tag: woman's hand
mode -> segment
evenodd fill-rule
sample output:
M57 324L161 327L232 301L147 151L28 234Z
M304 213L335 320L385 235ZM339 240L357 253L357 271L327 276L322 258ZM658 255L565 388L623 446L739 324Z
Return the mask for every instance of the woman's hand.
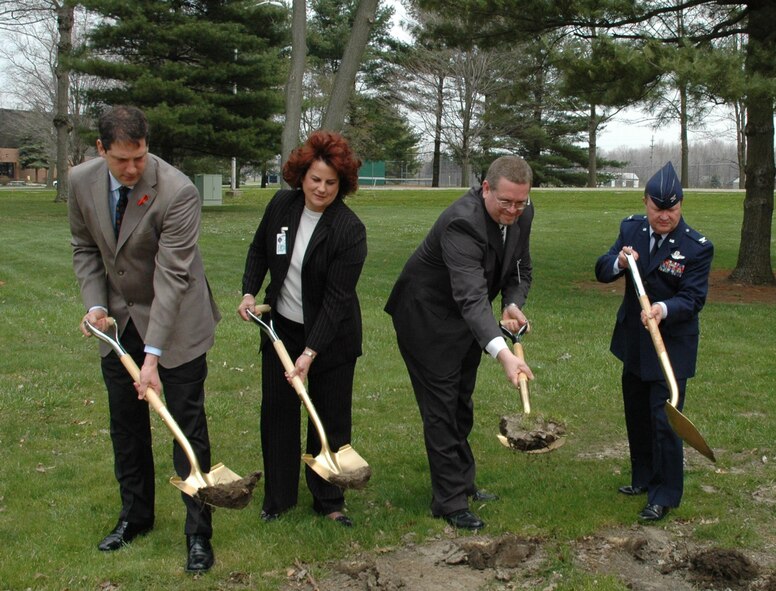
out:
M237 313L242 319L246 321L250 320L247 311L254 312L254 308L256 304L256 301L254 296L250 294L245 294L242 299L237 309Z

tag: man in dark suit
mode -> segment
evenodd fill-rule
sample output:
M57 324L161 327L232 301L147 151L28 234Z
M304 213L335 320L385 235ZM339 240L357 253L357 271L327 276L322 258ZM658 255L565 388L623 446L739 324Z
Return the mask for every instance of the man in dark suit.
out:
M622 388L632 470L631 484L620 487L619 492L628 495L648 494L647 503L638 516L644 521L661 520L672 507L679 507L683 492L683 456L682 441L669 425L664 405L670 394L650 334L646 329L647 317L642 310L629 272L625 255L631 253L636 260L651 306L650 315L658 324L679 388L678 410L684 406L686 381L695 374L699 335L699 313L705 302L713 253L711 242L686 224L682 216L683 190L670 161L647 182L643 199L647 215L631 216L622 221L618 238L609 251L598 259L595 268L597 280L606 284L625 276L625 291L623 301L618 311L610 349L623 363Z
M432 485L431 512L456 527L475 530L484 527L482 520L469 509L468 496L478 501L496 500L496 496L477 489L475 482L475 460L467 439L473 425L473 394L478 366L484 349L500 362L508 379L517 388L520 371L533 378L530 368L513 354L502 337L492 309L492 302L500 292L502 296L502 320L514 331L528 322L522 311L531 284L532 272L529 241L534 209L529 196L532 179L531 169L523 159L505 155L492 162L481 187L472 189L447 208L439 217L424 240L407 262L392 291L385 309L392 317L399 349L407 366L422 419Z
M117 106L100 117L97 147L100 157L71 169L69 205L74 267L87 313L83 318L104 331L108 314L117 320L122 344L141 368L140 381L135 386L113 350L101 342L102 370L108 393L111 437L122 505L116 527L97 546L102 551L114 551L152 529L154 521L154 472L149 411L144 395L148 387L164 394L169 410L191 444L204 472L210 470L210 447L204 405L204 383L207 373L206 353L213 344L215 328L220 316L208 286L198 245L201 200L194 186L184 174L148 151L148 125L143 112L133 107ZM188 550L187 571L196 572L208 571L214 560L210 540L212 533L210 508L182 493L187 512L185 527ZM175 442L173 456L176 473L186 479L191 467L181 447Z

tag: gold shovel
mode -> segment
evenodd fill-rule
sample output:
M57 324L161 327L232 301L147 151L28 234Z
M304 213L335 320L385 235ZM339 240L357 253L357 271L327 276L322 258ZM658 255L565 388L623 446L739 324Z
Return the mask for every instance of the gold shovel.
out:
M308 414L316 429L321 443L321 452L315 457L309 454L303 454L302 459L309 467L325 480L342 488L360 489L365 487L371 476L371 470L367 462L348 444L343 445L336 453L331 450L322 423L302 381L297 375L291 381L293 387L306 409ZM254 311L247 310L247 314L258 324L271 341L276 352L286 372L293 372L295 367L285 347L272 326L272 321L268 324L261 319L262 314L270 312L270 305L263 304L254 306Z
M242 478L220 462L212 467L210 472L203 472L190 443L156 392L150 387L146 391L145 398L170 430L188 458L191 468L189 476L184 480L177 476L172 476L169 482L186 494L210 505L237 509L244 508L250 502L253 490L261 474L257 472ZM140 370L133 359L118 341L118 326L113 318L107 319L115 332L113 338L84 319L84 327L92 334L109 345L114 351L135 382L140 382Z
M676 407L679 400L679 390L663 340L655 319L648 316L651 314L651 305L642 282L635 258L630 254L625 254L629 266L636 292L640 302L642 310L647 314L647 326L660 362L662 370L670 391L670 400L666 400L665 409L669 423L676 434L694 448L713 462L716 461L713 452L692 422L683 415Z
M520 393L524 412L524 417L502 417L500 423L501 432L497 436L502 445L511 449L533 454L552 451L562 446L566 442L565 427L557 421L534 417L533 422L527 420L531 412L527 375L521 371L518 376ZM526 323L515 333L511 332L504 324L500 324L502 334L513 342L513 352L521 361L525 360L523 347L520 341L523 334L530 330L530 324Z

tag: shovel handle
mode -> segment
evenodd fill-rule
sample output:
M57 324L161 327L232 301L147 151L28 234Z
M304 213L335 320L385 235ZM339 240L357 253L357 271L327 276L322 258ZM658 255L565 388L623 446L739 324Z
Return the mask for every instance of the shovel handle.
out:
M192 446L169 411L153 388L148 387L145 394L145 399L171 431L175 439L184 451L191 465L191 475L201 475L205 485L212 486L213 482L209 481L209 475L202 472ZM87 324L88 328L92 334L111 346L130 375L135 382L140 382L140 370L131 355L124 350L117 338L112 338L108 335ZM109 316L108 323L117 331L115 320Z
M290 373L295 370L295 365L283 343L274 330L273 327L255 316L260 315L271 311L271 306L267 304L254 305L254 310L249 313L271 340L274 348L286 372ZM331 455L331 451L323 425L312 401L309 396L302 380L297 374L291 380L291 384L301 401L304 405L310 419L313 423L319 436L322 451L326 454Z
M664 376L669 387L670 395L670 404L676 408L679 400L679 390L671 364L660 332L656 321L651 316L651 304L648 296L645 291L635 259L631 254L625 254L632 276L634 285L641 307L647 318L647 328L649 332L663 371Z
M521 371L518 376L520 393L524 411L525 414L530 414L531 408L529 399L528 382L526 374ZM521 342L515 342L513 346L513 352L521 361L525 362L523 348Z

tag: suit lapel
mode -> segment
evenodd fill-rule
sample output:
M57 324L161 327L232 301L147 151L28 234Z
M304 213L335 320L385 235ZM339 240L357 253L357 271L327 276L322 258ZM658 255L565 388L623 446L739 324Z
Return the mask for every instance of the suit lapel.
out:
M504 257L502 261L501 274L501 281L512 271L510 263L511 263L516 248L519 241L520 233L520 228L516 220L515 223L510 226L507 232L506 242L504 245Z
M117 250L123 245L149 210L157 195L156 187L157 185L157 162L149 154L147 162L146 169L141 178L129 194L127 206L122 223L122 227L121 234L118 241Z
M111 245L116 246L116 241L113 221L109 205L110 193L108 168L103 158L103 164L100 169L101 173L96 175L90 189L91 196L96 213L100 228L104 236L106 242Z
M338 198L324 210L323 214L315 228L309 242L302 265L304 266L309 258L311 253L326 239L335 220L338 216L338 213L343 202Z

